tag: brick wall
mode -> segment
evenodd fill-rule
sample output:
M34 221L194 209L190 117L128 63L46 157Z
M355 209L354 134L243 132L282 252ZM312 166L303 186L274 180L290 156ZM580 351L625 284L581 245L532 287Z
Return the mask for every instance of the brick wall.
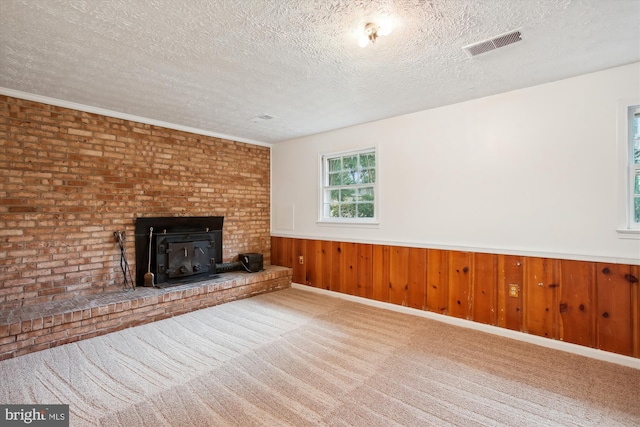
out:
M225 261L229 261L239 252L258 252L264 254L265 263L269 264L270 244L269 226L270 204L270 148L173 130L4 96L0 98L0 310L98 292L122 286L119 249L112 235L115 230L126 230L128 259L135 274L134 220L143 216L225 216L223 244Z

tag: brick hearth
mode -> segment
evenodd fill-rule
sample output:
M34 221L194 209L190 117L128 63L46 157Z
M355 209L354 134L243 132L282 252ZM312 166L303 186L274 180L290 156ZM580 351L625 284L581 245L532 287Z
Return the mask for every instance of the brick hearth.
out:
M0 360L6 359L41 350L101 335L134 326L144 324L207 307L291 286L292 269L275 266L265 266L265 270L258 273L232 272L223 274L211 281L187 284L161 289L139 287L134 290L124 291L111 291L95 295L82 296L0 311Z

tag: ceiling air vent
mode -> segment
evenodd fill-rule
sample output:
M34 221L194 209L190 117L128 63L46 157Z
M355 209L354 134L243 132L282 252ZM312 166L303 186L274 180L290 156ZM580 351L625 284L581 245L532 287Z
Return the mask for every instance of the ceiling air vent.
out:
M271 120L276 118L277 117L266 114L263 114L263 115L258 116L251 119L252 122L257 123L266 121Z
M473 57L520 41L522 40L522 35L520 31L513 31L492 38L484 41L465 46L462 49L467 53L469 57Z

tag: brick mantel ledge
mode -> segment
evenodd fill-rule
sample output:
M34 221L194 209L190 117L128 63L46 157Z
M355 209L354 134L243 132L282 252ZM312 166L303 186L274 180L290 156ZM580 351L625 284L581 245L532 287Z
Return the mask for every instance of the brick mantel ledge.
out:
M207 307L263 293L291 287L292 272L290 268L269 265L262 271L257 273L235 272L225 273L209 281L179 285L163 289L139 287L134 290L112 292L44 303L15 309L0 311L0 360L6 359L41 350L101 335L134 326L144 324Z

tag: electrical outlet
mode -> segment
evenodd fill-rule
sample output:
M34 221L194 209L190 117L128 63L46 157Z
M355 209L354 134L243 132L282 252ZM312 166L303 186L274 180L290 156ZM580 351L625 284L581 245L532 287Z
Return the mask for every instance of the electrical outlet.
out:
M509 284L509 297L512 297L517 298L519 295L519 285L515 284Z
M303 256L299 256L298 259L299 264L304 264L304 260Z

